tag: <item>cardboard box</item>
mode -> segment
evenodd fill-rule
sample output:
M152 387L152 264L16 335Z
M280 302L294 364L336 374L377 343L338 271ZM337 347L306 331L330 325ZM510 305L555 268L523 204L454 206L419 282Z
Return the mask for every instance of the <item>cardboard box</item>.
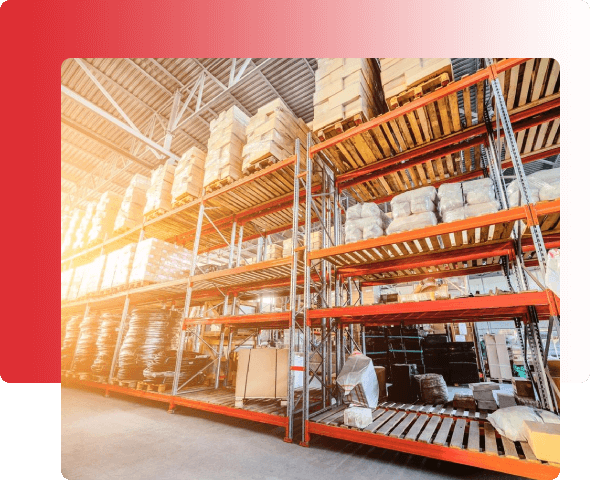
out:
M531 448L537 459L554 463L560 463L560 424L524 421L524 433Z
M188 195L199 199L202 193L205 168L205 162L206 154L196 147L192 147L183 154L175 169L171 193L173 201L177 201Z
M358 428L364 428L372 423L372 411L370 408L358 407L350 407L344 410L344 424L351 427Z
M506 339L505 335L498 334L494 335L490 334L485 334L484 339L489 369L491 379L508 380L512 379L512 372L509 355L506 343Z
M495 400L491 401L485 401L481 400L480 402L478 399L477 404L478 408L482 410L497 410L498 406Z
M461 408L467 410L476 410L476 402L474 397L470 395L456 393L453 399L453 408L457 409Z
M238 350L238 360L235 396L236 407L242 407L244 399L250 398L267 399L286 399L288 382L289 366L289 349L261 348L263 349L244 349ZM302 388L303 372L296 372L294 388ZM296 366L303 366L303 355L296 353L293 358Z
M169 211L171 209L172 197L171 192L174 176L175 167L171 164L165 163L152 171L150 185L146 193L146 201L143 214L146 215L154 211L159 210Z
M498 404L500 408L505 408L515 406L517 405L514 395L513 395L506 393L499 393L498 392L497 397Z
M521 378L513 378L512 383L515 394L520 397L526 397L534 399L535 397L533 386L531 381L527 379Z

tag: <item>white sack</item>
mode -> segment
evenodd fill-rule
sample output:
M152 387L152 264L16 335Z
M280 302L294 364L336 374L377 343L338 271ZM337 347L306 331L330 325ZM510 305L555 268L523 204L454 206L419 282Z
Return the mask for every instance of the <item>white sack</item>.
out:
M399 218L403 218L411 215L411 202L403 202L395 203L391 202L392 211L392 215L394 220Z
M387 229L387 234L395 233L412 230L429 226L437 225L438 221L435 212L427 212L393 220Z
M516 406L512 407L504 408L499 409L487 417L488 420L500 435L504 436L513 441L522 441L526 442L524 423L526 421L545 423L554 423L559 424L560 420L558 416L550 412L545 411L526 406Z
M497 212L499 209L499 202L495 201L485 203L472 205L465 205L464 210L465 218L475 217L483 215Z
M379 395L379 388L378 381L371 358L359 353L353 353L346 361L340 373L337 378L337 383L343 394L345 402L354 406L367 407L373 409L377 406Z
M432 200L427 196L423 196L421 197L414 197L411 202L411 210L412 214L417 214L427 212L435 212L435 206Z

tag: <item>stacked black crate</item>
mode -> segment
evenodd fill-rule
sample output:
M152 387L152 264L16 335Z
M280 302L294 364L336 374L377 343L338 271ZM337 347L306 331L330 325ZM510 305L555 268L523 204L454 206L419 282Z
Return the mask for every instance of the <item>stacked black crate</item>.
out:
M365 343L366 355L372 359L374 366L383 366L386 370L387 381L389 382L391 377L391 373L388 352L387 331L386 327L379 326L375 327L365 327Z
M424 340L424 360L426 368L426 373L434 373L442 375L448 384L460 384L475 383L479 381L479 374L478 370L475 350L472 342L448 342L447 335L428 335Z
M390 326L387 330L389 361L390 365L401 364L412 364L416 365L417 373L421 374L425 373L425 368L423 352L423 341L424 337L421 329L414 325L408 326L401 326Z
M448 367L449 360L447 354L447 347L448 339L446 335L442 334L430 334L425 337L423 343L423 350L425 369L425 373L441 374L448 383L450 376L449 365Z

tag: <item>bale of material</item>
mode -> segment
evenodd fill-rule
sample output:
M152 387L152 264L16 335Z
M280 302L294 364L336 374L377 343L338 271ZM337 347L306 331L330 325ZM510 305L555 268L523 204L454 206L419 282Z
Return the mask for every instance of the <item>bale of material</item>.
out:
M448 392L446 383L442 375L436 374L424 374L422 375L416 375L415 378L417 380L420 387L420 399L427 404L437 405L438 404L443 404L448 402Z

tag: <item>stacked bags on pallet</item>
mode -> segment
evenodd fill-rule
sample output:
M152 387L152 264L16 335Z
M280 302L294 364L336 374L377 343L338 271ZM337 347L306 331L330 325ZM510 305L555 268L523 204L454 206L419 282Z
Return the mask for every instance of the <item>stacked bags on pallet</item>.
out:
M80 209L77 208L72 211L70 216L70 220L64 234L64 237L62 242L61 251L62 255L70 252L74 246L76 233L80 225L84 212Z
M439 199L439 208L443 223L456 221L487 214L497 212L500 206L497 200L493 183L490 178L483 178L478 180L474 180L469 182L444 184L440 186L438 193Z
M116 218L122 203L123 197L111 191L105 191L101 196L92 220L92 226L88 235L88 245L102 242L107 238L112 235Z
M150 185L146 193L146 202L144 210L144 216L148 215L159 210L163 211L162 213L169 211L172 207L172 200L171 191L174 178L175 167L171 163L167 163L160 166L156 169L152 171Z
M206 154L196 147L193 147L184 153L175 169L174 178L171 193L173 202L177 202L188 196L199 198L202 192L205 167L205 162Z
M131 229L141 224L143 220L143 213L146 202L146 195L150 185L150 179L140 174L135 174L126 190L118 213L114 225L114 232L123 232Z
M438 201L436 187L428 186L402 193L391 200L392 216L393 220L386 230L387 234L391 234L436 225L438 224L438 218L436 213Z
M379 67L375 59L357 58L318 58L318 68L315 73L314 113L313 130L317 131L336 122L349 119L361 113L367 120L380 114L385 110L383 92L381 87Z
M192 252L182 247L154 238L141 241L137 244L133 263L129 277L129 282L144 282L149 284L169 281L185 277L189 274L192 260Z
M283 160L295 153L295 140L299 138L304 149L306 144L306 136L309 129L303 120L296 117L282 100L279 98L261 107L258 111L249 121L246 130L246 143L243 149L243 162L242 169L245 176L261 161L267 159L272 163Z
M242 178L242 152L246 139L246 126L248 122L248 116L237 107L233 106L221 114L210 123L210 135L207 146L208 150L205 162L204 184L205 188L217 181L226 180L229 182Z
M532 174L527 176L532 203L541 201L554 200L560 197L560 168L552 168L554 169L541 170ZM507 188L508 200L510 207L518 206L523 204L520 191L518 181L514 180Z
M74 250L78 250L84 248L87 244L88 234L91 228L92 223L92 219L96 208L96 202L88 202L87 206L83 215L81 219L75 235L75 241L73 247Z
M347 209L346 213L345 230L345 244L381 237L384 233L384 230L388 228L390 220L388 216L381 210L377 204L373 203L359 203Z

